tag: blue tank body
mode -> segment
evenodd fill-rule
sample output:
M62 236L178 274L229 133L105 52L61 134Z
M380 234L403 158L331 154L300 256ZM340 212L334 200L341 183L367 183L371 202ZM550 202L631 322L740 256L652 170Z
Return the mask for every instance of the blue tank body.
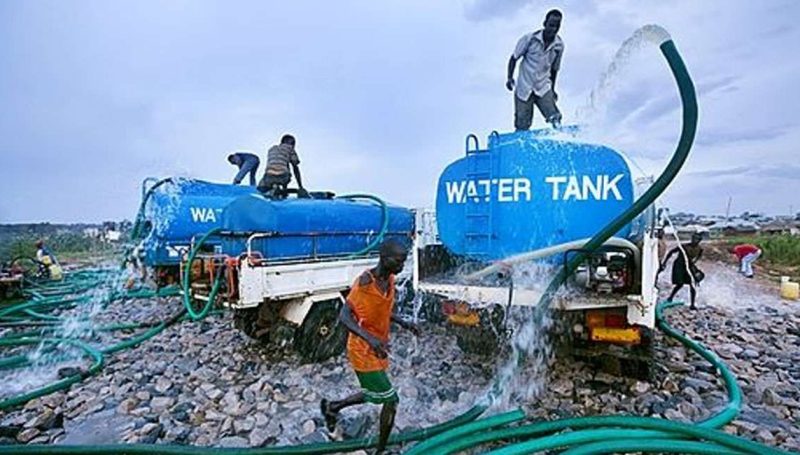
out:
M491 134L487 149L468 150L467 155L450 164L441 175L438 184L436 204L438 232L443 244L454 254L482 260L494 260L556 244L590 237L634 202L634 189L630 169L621 155L608 147L562 140L544 131ZM631 226L627 225L616 235L622 237L631 236Z
M144 243L145 263L150 266L177 265L180 261L182 252L188 251L192 238L203 234L216 227L221 227L221 216L224 208L235 199L244 195L256 193L256 189L250 186L213 183L199 180L175 179L158 187L151 195L145 210L145 219L149 226L148 233ZM215 242L218 247L220 242Z
M271 200L259 195L250 195L238 198L225 208L222 218L222 228L235 234L223 237L223 253L235 256L246 251L246 241L251 233L267 233L268 237L254 238L251 249L271 261L280 261L345 255L362 252L381 232L383 221L383 210L377 202L343 199L299 199ZM387 205L388 225L384 238L396 240L406 246L410 245L414 228L414 216L410 210L397 206Z
M148 233L143 244L145 264L149 266L170 266L179 264L184 253L188 252L192 241L214 228L221 228L227 234L209 238L204 246L210 250L232 256L238 256L246 251L246 241L251 233L269 233L269 237L255 240L252 248L271 260L301 259L358 253L371 243L381 232L383 211L377 202L343 199L296 199L274 200L263 197L254 187L214 183L196 180L176 180L159 186L151 195L145 210L145 220ZM409 209L387 205L388 226L384 237L394 239L409 246L414 228L414 215Z

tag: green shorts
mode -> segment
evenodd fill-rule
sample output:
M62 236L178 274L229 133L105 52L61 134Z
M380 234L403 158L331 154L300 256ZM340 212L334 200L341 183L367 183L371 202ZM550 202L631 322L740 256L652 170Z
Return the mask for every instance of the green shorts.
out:
M374 371L370 372L356 372L358 379L367 402L375 404L395 403L399 402L399 398L388 377L386 371Z

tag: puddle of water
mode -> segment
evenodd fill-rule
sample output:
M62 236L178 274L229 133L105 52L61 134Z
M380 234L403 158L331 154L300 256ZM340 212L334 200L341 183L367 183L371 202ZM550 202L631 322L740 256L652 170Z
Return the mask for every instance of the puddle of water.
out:
M65 438L58 442L58 444L67 445L73 445L112 444L121 442L122 428L131 422L130 418L123 416L117 415L114 410L105 410L92 415L80 422L67 421L65 426L66 434Z

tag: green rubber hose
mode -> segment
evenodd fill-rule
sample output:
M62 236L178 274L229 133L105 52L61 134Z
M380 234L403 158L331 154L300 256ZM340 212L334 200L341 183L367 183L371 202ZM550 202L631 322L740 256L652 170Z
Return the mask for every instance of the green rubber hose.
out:
M192 304L191 291L191 266L198 252L207 239L221 231L221 228L214 228L203 235L190 251L184 270L182 286L183 288L183 303L189 317L193 320L200 320L207 316L213 305L214 301L222 283L221 274L215 279L207 302L199 312L195 310Z
M371 251L382 243L388 230L389 220L388 206L382 199L370 194L348 194L346 195L338 196L337 199L366 199L374 201L380 205L382 213L381 226L378 234L368 245L358 252L350 254L350 257L355 257L363 255Z

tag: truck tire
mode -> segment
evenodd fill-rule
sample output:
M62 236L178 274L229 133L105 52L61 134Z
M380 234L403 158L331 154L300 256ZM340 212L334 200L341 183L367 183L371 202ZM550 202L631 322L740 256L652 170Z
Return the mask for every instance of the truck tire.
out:
M257 325L258 317L258 309L247 309L245 310L238 310L234 311L234 327L242 331L249 337L258 341L259 338L256 333L258 329Z
M328 300L315 303L295 334L294 343L295 348L301 357L308 362L319 362L341 354L345 351L347 334L346 328L339 322L340 302L336 300Z

